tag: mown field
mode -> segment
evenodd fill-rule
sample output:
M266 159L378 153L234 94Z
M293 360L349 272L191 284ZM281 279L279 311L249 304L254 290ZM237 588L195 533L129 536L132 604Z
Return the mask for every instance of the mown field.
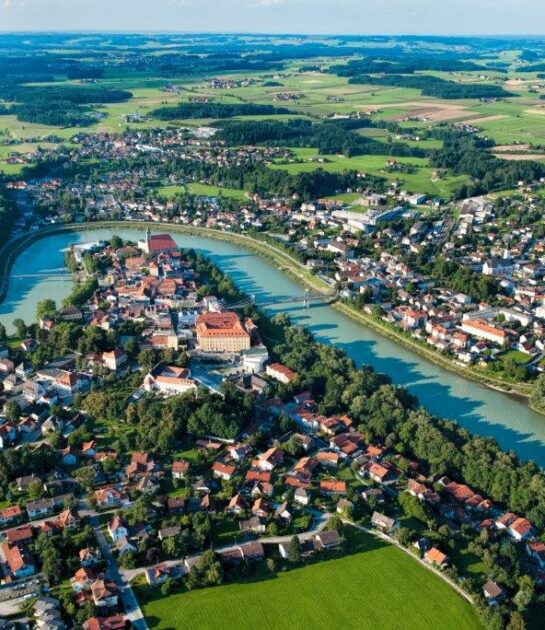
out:
M245 199L245 192L239 189L221 187L198 183L191 183L186 186L180 185L169 185L163 186L157 189L158 194L167 198L172 198L176 195L185 191L197 196L210 197L215 197L222 196L225 198L232 198L241 200Z
M457 629L472 630L480 627L474 609L442 580L395 547L383 543L370 536L359 537L360 552L352 555L320 562L301 568L213 588L179 593L163 598L158 591L153 592L145 585L138 586L136 590L150 627L157 630L184 628L188 629L241 630L259 628L264 630L313 628L320 629L340 628L344 630L387 629L421 630L425 628Z
M403 188L413 192L422 192L427 194L448 196L459 186L466 181L466 176L447 176L440 179L430 166L427 158L403 157L397 157L386 155L367 155L348 158L343 156L335 155L319 155L315 149L293 149L295 157L300 161L291 163L274 165L272 168L284 169L293 174L310 171L321 168L329 172L336 172L353 169L373 175L384 177L389 181L399 180L403 182ZM387 170L386 166L389 159L396 159L398 163L413 166L414 172L407 173L398 171ZM318 158L325 161L317 162Z

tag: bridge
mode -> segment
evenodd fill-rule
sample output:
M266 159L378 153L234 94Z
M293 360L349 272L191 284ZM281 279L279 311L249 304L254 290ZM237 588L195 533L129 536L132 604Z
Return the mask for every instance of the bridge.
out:
M249 305L254 305L259 307L280 304L301 303L304 308L309 308L311 303L328 302L337 298L337 292L312 292L307 290L304 294L289 296L275 296L265 297L258 300L255 295L251 295L246 299L234 304L227 305L229 309L236 310L241 309Z
M0 276L0 280L3 279L24 279L29 278L52 279L59 279L63 280L72 278L72 274L68 273L60 273L56 273L48 274L49 273L21 274L13 274L6 276Z

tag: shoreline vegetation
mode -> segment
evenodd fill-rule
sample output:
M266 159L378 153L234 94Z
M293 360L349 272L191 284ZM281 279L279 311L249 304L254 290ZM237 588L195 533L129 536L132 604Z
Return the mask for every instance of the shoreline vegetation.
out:
M234 232L219 231L215 229L169 223L154 224L124 220L126 221L99 221L84 223L55 225L23 236L8 243L0 250L4 256L0 264L0 276L2 280L0 287L0 303L4 300L9 283L11 268L15 259L34 241L57 233L85 231L94 229L121 228L144 229L145 226L156 225L158 229L207 237L217 240L235 243L253 251L276 266L280 271L305 287L313 290L325 292L332 290L328 285L305 268L301 263L288 253L265 240ZM421 342L351 305L341 301L335 301L329 305L354 321L368 327L385 337L399 344L441 368L488 388L505 394L526 399L530 408L537 413L545 416L545 410L533 405L530 400L535 386L528 383L512 383L459 363L440 354L437 350L427 347Z

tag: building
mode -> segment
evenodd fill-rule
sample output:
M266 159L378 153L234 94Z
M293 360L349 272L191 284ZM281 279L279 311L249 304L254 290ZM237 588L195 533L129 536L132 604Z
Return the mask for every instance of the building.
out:
M266 366L266 374L272 378L284 384L288 384L294 381L298 378L298 375L287 367L279 363L274 363Z
M138 243L138 247L148 255L167 254L177 252L178 248L172 237L168 234L151 235L149 229L146 232L146 238Z
M243 325L237 314L233 312L225 312L221 313L207 313L197 316L196 325L197 340L201 350L211 352L240 352L250 349L251 345L251 339L250 335Z
M152 369L144 379L144 389L148 392L156 392L167 395L178 395L197 388L197 383L194 379L190 378L190 371L186 368L180 368L176 366L170 366L160 363Z
M371 522L373 526L382 531L389 533L393 532L397 526L397 522L393 519L379 512L375 511L372 516Z
M487 340L502 346L506 344L507 340L507 335L505 331L498 327L483 319L477 318L473 319L467 319L463 321L461 327L462 331L476 337Z

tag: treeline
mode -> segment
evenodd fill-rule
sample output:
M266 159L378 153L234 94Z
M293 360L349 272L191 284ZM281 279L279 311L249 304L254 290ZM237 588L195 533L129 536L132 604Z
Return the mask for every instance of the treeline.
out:
M255 121L225 121L220 124L219 137L229 145L256 145L261 144L283 146L316 148L319 154L342 153L348 157L362 154L389 155L412 157L426 157L426 150L400 142L386 143L354 133L355 129L374 127L373 122L367 117L357 119L314 123L310 121L297 119L284 122L275 120Z
M95 119L91 110L86 105L98 103L115 103L127 101L133 96L130 92L118 89L77 86L44 86L30 88L25 86L11 85L2 85L0 89L0 98L7 101L13 101L17 103L8 111L15 114L19 121L58 126L85 126L91 124Z
M444 99L484 99L509 97L514 95L498 85L483 83L460 83L439 78L434 76L421 74L417 75L406 75L395 74L382 76L357 75L350 78L348 83L399 87L417 89L421 90L421 95Z
M491 191L516 188L519 181L532 182L545 176L545 165L534 161L513 161L497 158L486 150L487 142L468 134L445 135L443 147L432 154L430 162L433 167L448 169L455 175L464 174L469 175L472 179L467 183L462 185L457 192L459 199L487 193Z
M217 167L210 165L181 160L170 166L174 171L193 181L204 181L216 186L241 189L258 194L263 197L278 196L289 196L297 194L301 200L310 200L320 196L326 196L341 191L362 186L370 187L379 192L384 191L386 179L368 175L363 181L358 175L357 171L353 170L344 171L339 173L330 173L319 168L313 171L295 174L291 174L281 169L270 169L263 165L243 165L235 167Z
M98 287L98 282L96 276L92 275L83 282L83 283L75 285L68 297L63 302L65 306L82 306L91 298Z
M66 101L36 101L13 106L11 113L15 114L18 120L23 122L63 127L76 126L89 126L94 120L90 109L77 106L70 102Z
M359 59L350 61L345 65L335 65L330 67L329 71L339 76L350 77L365 74L412 74L418 71L422 71L426 70L447 72L460 71L482 71L487 70L487 66L479 65L470 61L464 61L452 58L420 57L413 57L406 60L395 59L391 59L387 61L374 58Z
M246 103L229 104L225 103L181 103L175 106L163 107L153 110L152 115L164 121L183 119L217 118L216 119L228 118L236 116L253 115L268 115L287 114L292 113L287 108L274 106L266 104Z
M132 97L132 93L127 91L113 88L78 86L74 85L66 86L62 85L56 86L37 86L31 87L15 85L2 85L0 88L0 99L8 101L12 101L20 103L59 101L67 102L79 105L85 104L104 103L117 103L127 101Z

